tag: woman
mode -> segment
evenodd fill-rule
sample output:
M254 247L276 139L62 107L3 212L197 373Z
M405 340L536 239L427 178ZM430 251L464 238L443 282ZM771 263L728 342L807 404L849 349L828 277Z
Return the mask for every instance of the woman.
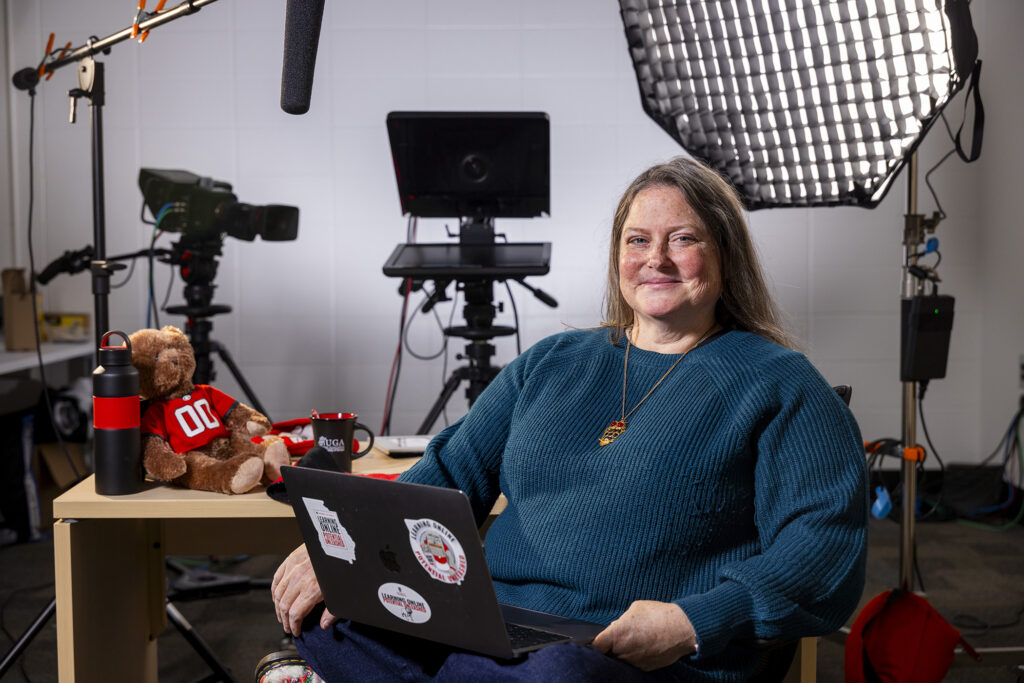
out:
M867 495L860 435L850 412L804 356L789 349L754 253L736 192L713 171L693 160L677 158L643 172L627 189L616 211L610 248L606 320L601 329L569 331L542 340L506 367L461 420L439 434L404 480L463 489L481 522L502 491L509 502L486 536L487 561L501 602L610 625L586 648L570 645L548 647L511 666L462 653L426 656L411 642L359 633L323 611L318 627L301 621L322 598L301 547L278 570L273 591L279 618L313 666L330 681L336 671L385 678L398 669L426 678L571 676L647 680L744 680L759 658L742 640L824 634L838 628L857 606L864 579Z

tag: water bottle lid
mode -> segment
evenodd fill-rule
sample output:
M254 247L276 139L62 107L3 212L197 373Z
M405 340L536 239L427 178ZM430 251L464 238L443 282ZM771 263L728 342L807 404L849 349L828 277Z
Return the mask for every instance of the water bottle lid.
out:
M122 366L131 364L131 344L128 335L122 331L114 330L106 333L101 340L101 345L99 349L99 365L106 367L120 365ZM107 341L111 335L119 335L124 341L124 346L108 346Z

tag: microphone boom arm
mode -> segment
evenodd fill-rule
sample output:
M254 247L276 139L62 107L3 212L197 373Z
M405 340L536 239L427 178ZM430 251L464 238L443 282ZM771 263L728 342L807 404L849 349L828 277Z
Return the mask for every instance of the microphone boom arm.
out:
M72 51L66 55L44 65L44 73L51 73L62 67L101 52L108 54L112 46L132 37L132 25L102 39L90 39L87 44ZM139 31L148 31L179 18L197 12L204 6L211 4L218 0L186 0L175 7L162 11L137 25Z

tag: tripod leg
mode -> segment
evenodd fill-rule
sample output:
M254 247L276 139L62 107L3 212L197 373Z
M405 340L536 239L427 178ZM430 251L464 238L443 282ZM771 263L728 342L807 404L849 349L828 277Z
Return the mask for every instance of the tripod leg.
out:
M428 413L426 418L419 428L417 434L428 434L447 402L457 389L462 377L462 372L463 368L458 368L452 374L446 382L440 394Z
M213 671L214 677L203 680L218 680L227 683L236 683L236 680L224 664L222 664L203 639L195 631L191 625L173 604L169 602L166 605L166 612L169 619L187 641Z
M228 367L236 381L247 397L252 407L269 418L268 414L256 396L227 349L220 343L214 340L210 340L210 345L212 349L216 351L222 360Z
M8 670L19 657L24 649L27 647L49 619L56 612L56 598L54 598L44 610L38 615L30 626L19 639L0 664L0 678L2 678Z

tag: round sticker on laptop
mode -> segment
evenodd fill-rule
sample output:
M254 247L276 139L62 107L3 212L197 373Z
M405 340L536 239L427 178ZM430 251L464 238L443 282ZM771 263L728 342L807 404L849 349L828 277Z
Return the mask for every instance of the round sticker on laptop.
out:
M412 551L420 564L431 577L444 583L461 584L467 572L467 558L459 541L445 526L429 518L404 520L409 530L409 538Z
M382 605L395 616L407 622L418 624L427 622L431 616L430 606L421 595L414 590L401 584L390 582L381 585L378 589L378 597Z

